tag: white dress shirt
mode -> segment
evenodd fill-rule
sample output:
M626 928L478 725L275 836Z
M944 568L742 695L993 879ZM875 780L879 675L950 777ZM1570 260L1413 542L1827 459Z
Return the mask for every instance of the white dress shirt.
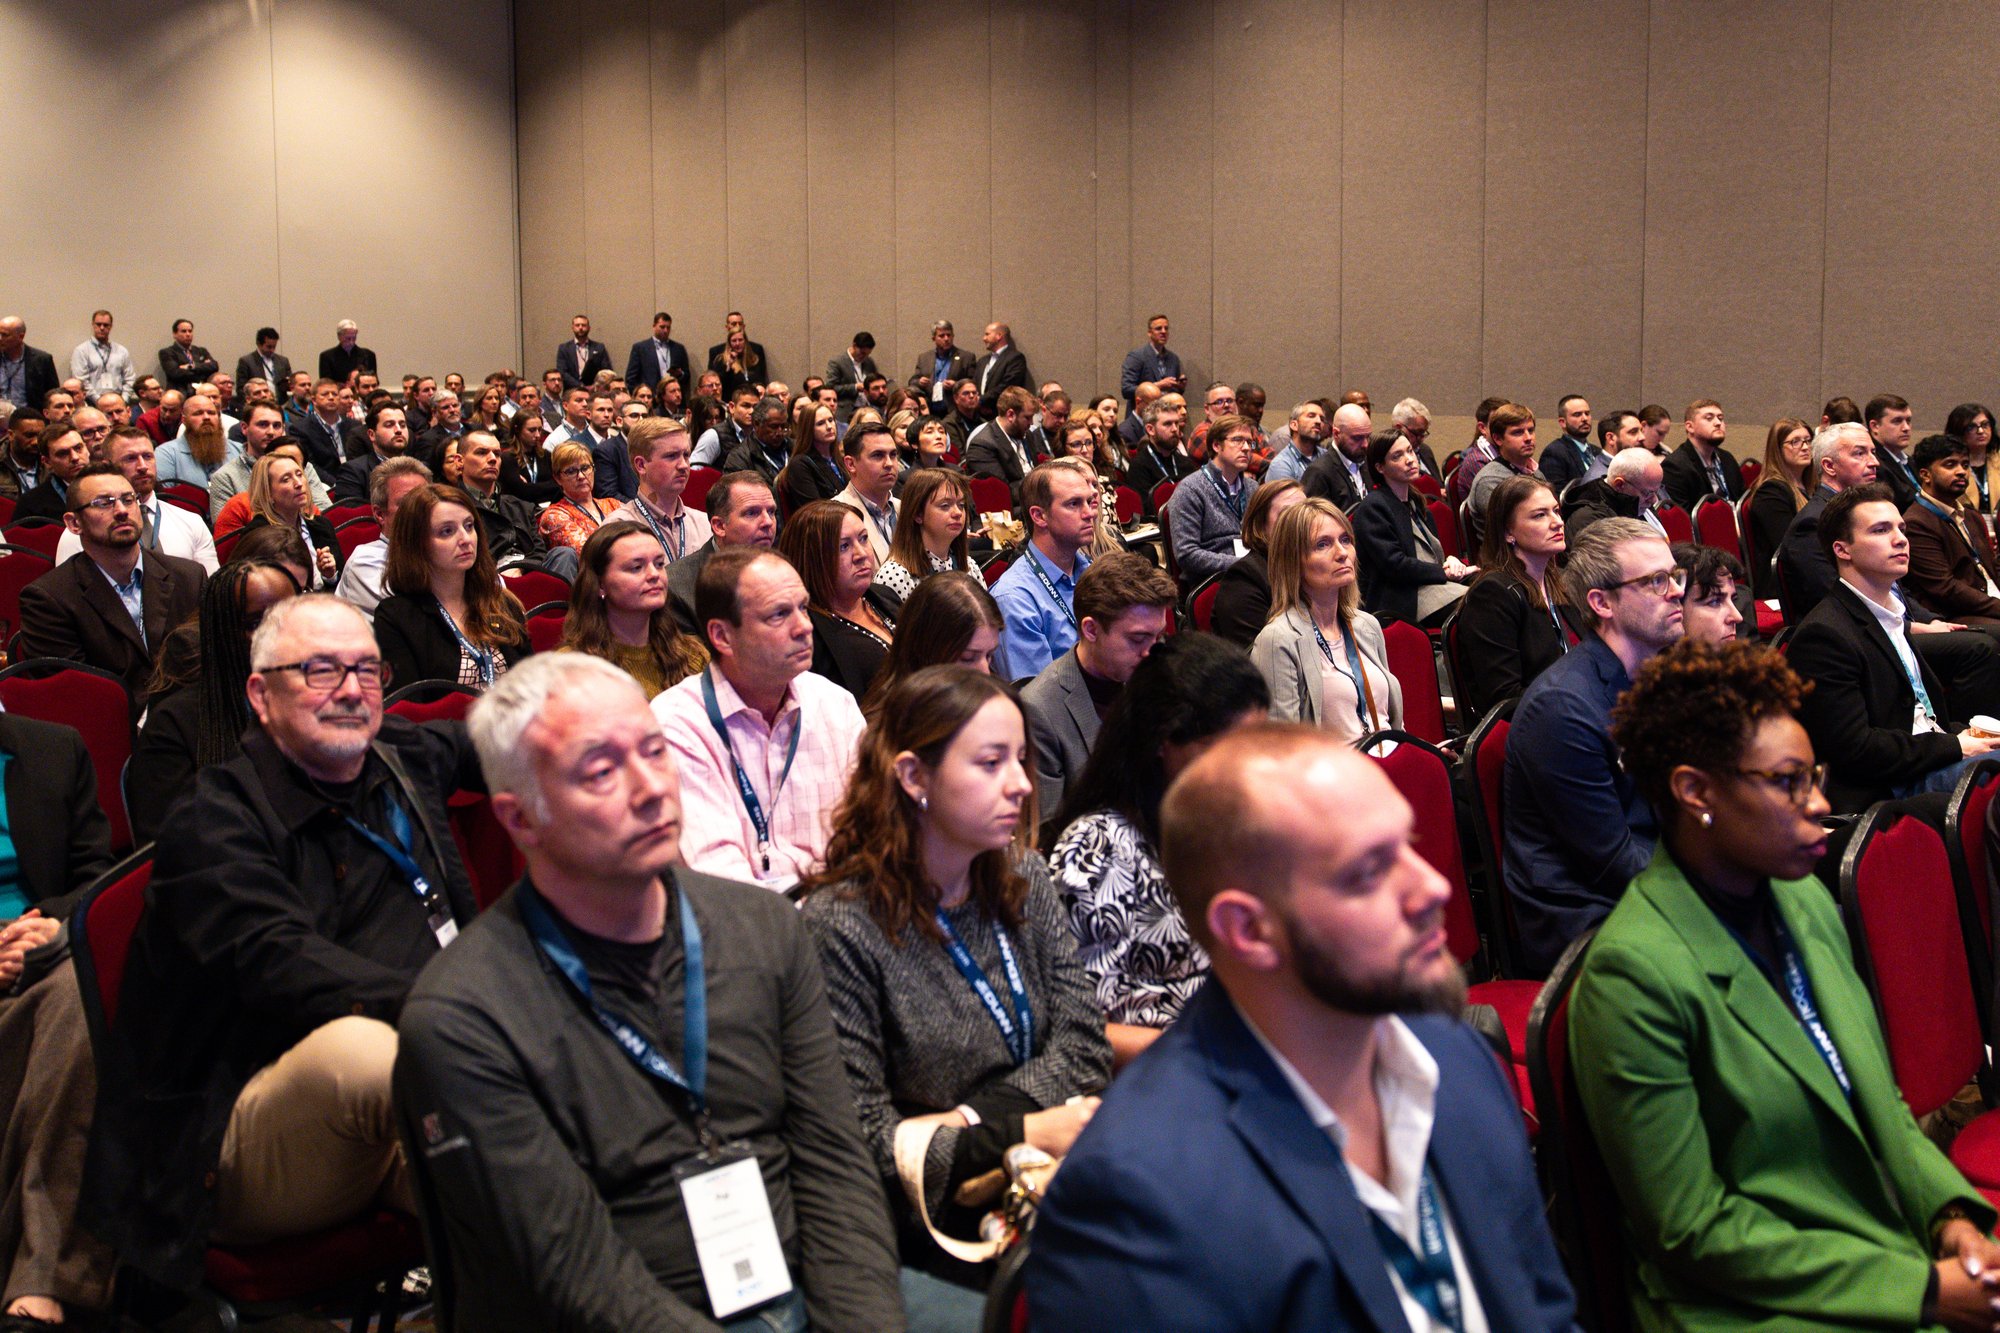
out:
M1874 616L1889 639L1913 687L1916 696L1912 728L1912 735L1942 733L1944 729L1925 707L1925 690L1919 687L1922 677L1907 630L1907 610L1899 603L1893 608L1883 606L1850 581L1842 578L1841 583L1857 596Z
M386 537L359 545L345 561L334 595L353 605L372 621L373 611L387 594L385 586L387 546Z
M156 494L143 507L156 540L145 548L196 562L210 575L217 571L219 562L209 529L197 515L161 500ZM78 534L66 531L58 542L55 559L59 565L82 550Z

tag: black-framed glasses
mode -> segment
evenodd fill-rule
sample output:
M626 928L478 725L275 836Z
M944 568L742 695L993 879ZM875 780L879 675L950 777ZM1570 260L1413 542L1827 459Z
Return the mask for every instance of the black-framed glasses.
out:
M365 689L379 689L388 684L392 674L389 665L380 659L366 660L350 665L326 658L315 658L300 662L270 666L257 669L263 674L278 672L298 672L307 687L318 692L330 693L339 689L351 673Z
M1684 569L1676 567L1670 570L1657 571L1609 585L1609 591L1615 591L1630 587L1635 587L1652 595L1662 597L1670 596L1678 597L1685 593L1689 573Z
M560 475L565 478L576 478L591 475L594 471L594 466L590 464L572 466L563 470Z
M1760 779L1779 789L1796 809L1804 811L1814 791L1823 789L1828 766L1822 762L1810 766L1780 771L1774 771L1740 768L1734 770L1737 776Z

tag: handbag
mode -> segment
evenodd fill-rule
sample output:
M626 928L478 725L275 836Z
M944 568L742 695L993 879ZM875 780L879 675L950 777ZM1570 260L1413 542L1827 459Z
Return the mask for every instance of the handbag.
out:
M980 1241L966 1241L941 1233L929 1215L923 1183L928 1148L942 1122L934 1117L917 1117L898 1123L893 1142L893 1155L899 1179L915 1213L939 1248L953 1257L974 1264L990 1261L1018 1243L1031 1227L1034 1215L1061 1161L1027 1143L1017 1143L1004 1151L1002 1168L963 1181L953 1193L953 1202L966 1209L993 1205L979 1224Z

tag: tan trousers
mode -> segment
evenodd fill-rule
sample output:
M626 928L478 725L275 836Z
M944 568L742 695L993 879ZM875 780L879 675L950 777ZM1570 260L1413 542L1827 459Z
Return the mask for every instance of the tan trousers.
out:
M76 1207L95 1099L95 1070L74 966L66 962L19 996L0 997L0 1279L5 1279L0 1310L22 1295L52 1297L73 1308L96 1310L107 1307L116 1263L112 1250L76 1227Z
M225 1136L217 1176L217 1242L247 1244L312 1232L353 1219L375 1203L415 1213L409 1178L397 1139L391 1100L391 1073L398 1043L394 1028L373 1018L343 1017L318 1027L271 1064L256 1073L238 1096Z

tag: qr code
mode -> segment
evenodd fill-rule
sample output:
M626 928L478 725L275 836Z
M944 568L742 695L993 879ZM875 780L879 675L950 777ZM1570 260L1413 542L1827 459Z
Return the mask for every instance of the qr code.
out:
M751 1261L744 1259L734 1260L734 1271L735 1279L739 1282L748 1282L753 1276L753 1267Z

